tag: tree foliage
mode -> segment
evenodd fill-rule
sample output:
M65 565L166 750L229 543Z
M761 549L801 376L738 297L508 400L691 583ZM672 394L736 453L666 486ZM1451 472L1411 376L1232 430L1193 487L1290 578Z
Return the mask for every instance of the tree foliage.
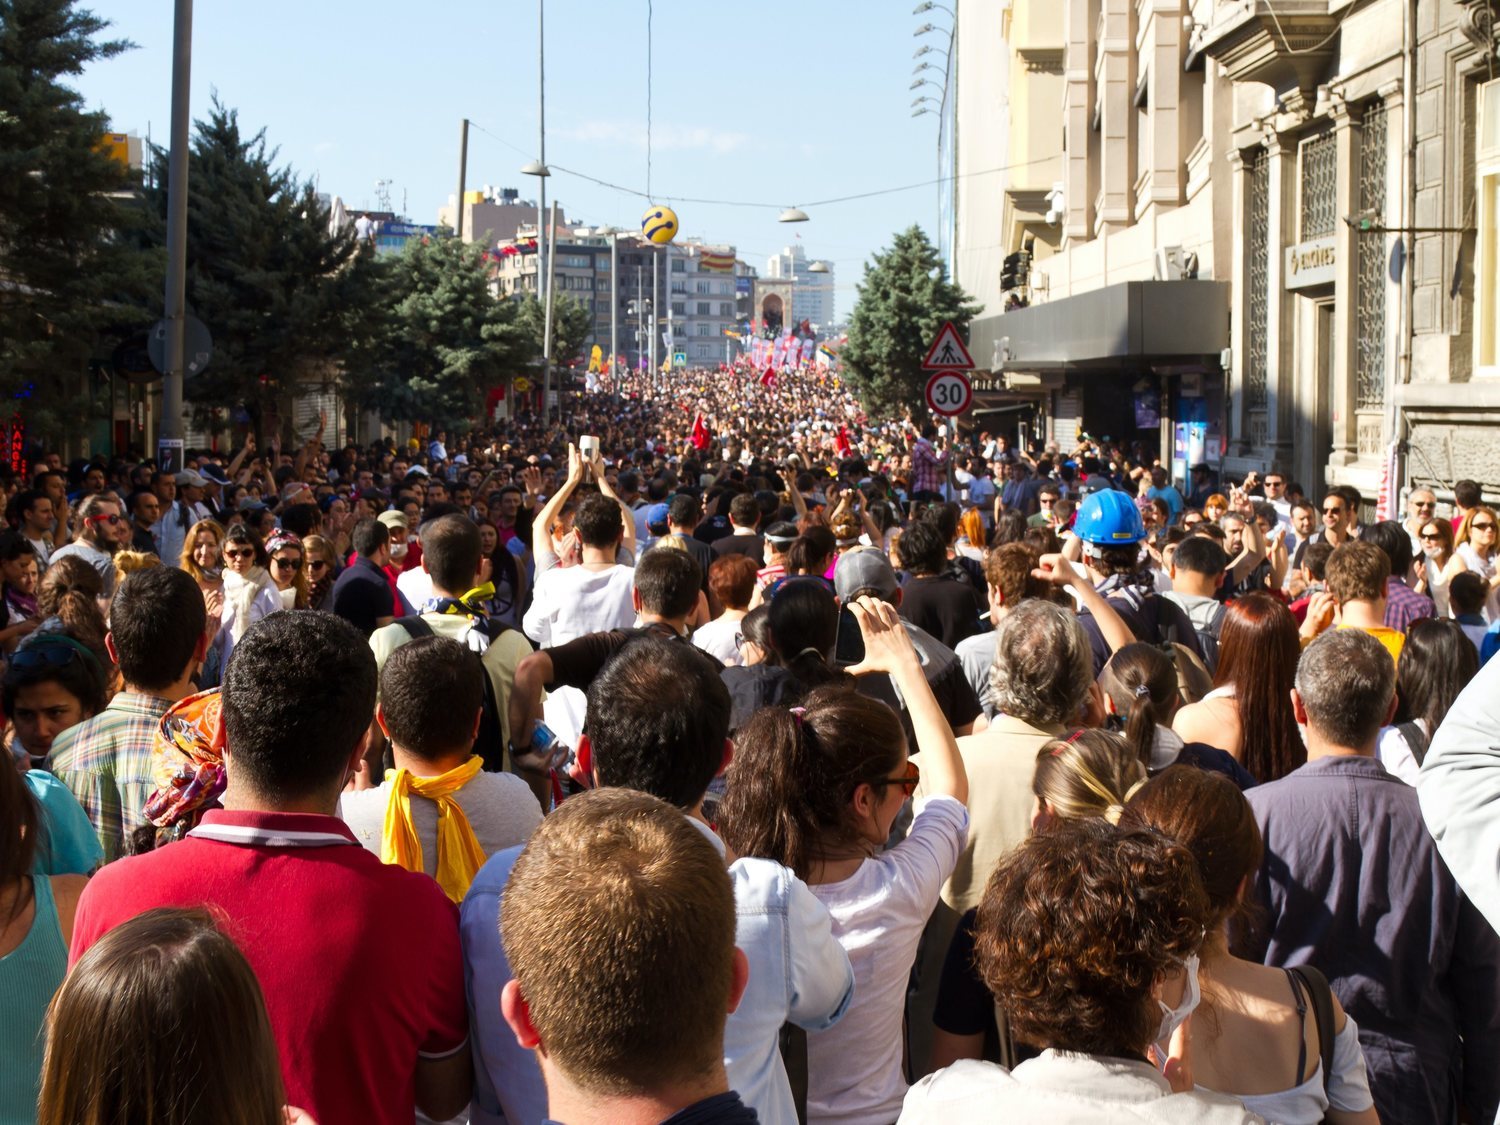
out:
M148 325L160 303L160 256L143 247L135 232L145 218L134 193L139 177L100 147L109 123L104 113L86 113L84 99L66 83L92 63L116 56L134 46L126 41L100 39L110 23L68 0L0 0L0 400L18 402L35 431L46 437L57 437L65 421L73 426L100 384L89 377L90 361L108 356L119 336Z
M580 357L583 345L593 331L593 318L588 306L562 293L555 293L553 303L552 344L552 360L554 364L566 366ZM532 294L526 294L518 302L520 320L530 337L536 356L540 357L545 333L545 309L542 301Z
M348 361L345 382L348 393L362 408L378 411L387 421L418 420L452 426L479 415L487 390L533 364L538 350L514 303L496 300L490 290L483 247L442 236L410 239L400 255L385 263L376 305L383 309L382 322L373 333L357 343Z
M305 375L322 375L332 382L341 360L360 331L368 329L379 284L373 253L358 246L352 229L330 233L328 208L320 201L311 181L301 181L289 167L277 167L262 132L244 137L235 112L214 101L208 119L197 121L189 159L187 263L187 306L207 327L214 340L213 357L205 371L185 382L185 397L200 409L241 405L255 418L273 408L282 413L298 381ZM165 240L168 153L158 149L156 185L150 196L158 222L153 236Z
M965 334L970 320L980 311L957 284L950 280L936 249L919 227L914 226L896 235L889 249L875 253L857 289L857 301L849 322L847 343L840 353L845 376L872 415L889 417L922 407L927 374L920 365L932 340L945 322L950 320Z

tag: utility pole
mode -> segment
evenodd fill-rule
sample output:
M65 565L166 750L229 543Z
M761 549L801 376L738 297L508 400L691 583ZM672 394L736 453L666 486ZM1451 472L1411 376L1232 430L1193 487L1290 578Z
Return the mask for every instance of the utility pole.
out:
M547 264L544 322L544 346L543 350L545 367L543 413L544 420L549 409L550 393L553 388L552 351L553 299L556 253L555 242L548 257ZM555 232L557 220L557 201L553 201L549 227ZM559 390L559 413L560 409L560 388Z
M611 305L610 328L610 373L609 388L614 393L618 370L617 360L618 352L618 325L617 321L619 292L618 287L618 230L610 234L611 262Z
M469 127L470 123L468 119L464 117L461 124L461 136L458 187L456 201L455 233L458 240L462 243L464 231L464 199L466 187L466 174Z
M652 314L650 320L650 376L651 386L655 387L659 385L657 344L658 306L660 293L659 282L659 255L654 244L647 244L651 246L653 283Z
M167 265L165 293L165 312L167 324L166 369L163 376L163 410L158 435L158 460L164 471L181 471L184 430L183 410L185 355L185 291L189 161L188 156L190 116L190 82L193 0L175 0L168 198Z

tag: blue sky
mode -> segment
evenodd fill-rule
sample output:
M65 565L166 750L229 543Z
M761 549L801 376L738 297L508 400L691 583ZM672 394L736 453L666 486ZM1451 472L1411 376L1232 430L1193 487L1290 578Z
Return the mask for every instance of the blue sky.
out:
M733 243L757 269L799 232L808 255L834 263L839 316L848 315L865 260L913 221L934 233L938 190L934 185L852 202L812 206L812 202L936 179L936 117L910 117L912 54L922 41L944 46L936 33L916 41L912 31L926 19L946 27L942 11L912 17L913 0L809 0L799 5L753 6L721 0L654 0L651 189L661 201L684 197L766 203L768 208L676 203L685 235ZM198 1L195 11L192 110L202 117L214 91L250 131L262 128L282 160L355 207L376 205L375 181L389 180L395 208L429 224L456 187L459 119L472 119L467 186L514 186L535 199L535 181L516 170L534 155L537 143L537 12L535 0L423 5L325 0ZM647 0L547 0L547 158L555 173L548 185L573 220L636 225L647 201L558 172L558 164L631 189L646 190ZM93 8L139 49L89 69L77 83L91 106L109 112L114 130L167 139L170 96L173 5L165 0L95 0ZM793 226L775 222L780 205L802 204L813 221Z

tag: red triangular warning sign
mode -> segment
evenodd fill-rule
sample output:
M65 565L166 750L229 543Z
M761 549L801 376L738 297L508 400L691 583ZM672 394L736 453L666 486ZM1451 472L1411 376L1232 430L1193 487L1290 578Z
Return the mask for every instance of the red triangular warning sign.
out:
M922 363L923 368L929 370L972 370L975 365L963 340L953 322L946 322L935 338Z

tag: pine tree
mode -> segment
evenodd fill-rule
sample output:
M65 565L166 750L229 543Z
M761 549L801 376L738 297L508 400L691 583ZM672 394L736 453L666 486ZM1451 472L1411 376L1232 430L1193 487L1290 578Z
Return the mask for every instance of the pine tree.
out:
M100 386L89 374L90 361L106 359L120 336L148 325L160 303L160 256L143 251L134 233L145 219L138 197L139 175L110 157L100 145L109 123L104 113L86 113L84 98L66 83L92 63L118 56L134 44L99 38L110 23L68 0L0 0L0 403L16 402L37 436L51 440L78 431L78 420Z
M483 247L440 236L409 240L402 253L390 261L376 304L386 310L379 330L357 343L347 365L347 392L361 408L378 411L386 421L414 420L452 427L481 415L486 391L532 366L537 349L528 330L519 321L517 306L491 295Z
M351 228L331 234L328 208L320 201L311 181L301 181L289 167L275 167L276 151L268 148L263 131L244 137L236 113L215 100L207 120L197 121L189 159L189 183L186 296L188 311L204 322L213 339L213 357L204 371L186 381L183 394L201 415L214 408L242 406L255 421L269 411L287 417L291 398L303 377L339 378L341 361L378 313L378 270L372 250L360 247ZM153 236L165 240L168 153L159 150L152 205L158 221Z
M953 321L962 333L980 310L948 276L935 248L920 228L914 226L896 235L890 249L875 254L857 288L858 298L849 322L848 340L840 355L845 377L860 396L867 411L874 417L897 417L905 411L922 408L927 374L920 365L932 340L946 321Z
M593 316L586 305L564 294L555 294L553 303L552 348L551 358L555 365L566 366L580 357L583 345L593 331ZM541 300L533 294L525 294L518 303L520 320L532 339L536 355L540 357L545 329L545 309Z

